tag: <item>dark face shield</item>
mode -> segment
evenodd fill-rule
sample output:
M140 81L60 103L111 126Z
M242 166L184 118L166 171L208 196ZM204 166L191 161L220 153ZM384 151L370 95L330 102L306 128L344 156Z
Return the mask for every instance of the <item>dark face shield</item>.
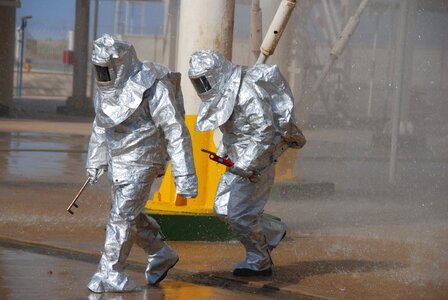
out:
M107 82L111 80L111 79L108 67L106 67L95 65L96 77L98 82Z
M198 78L191 78L191 81L194 87L198 94L202 94L210 90L211 88L211 86L209 82L205 76L202 76Z

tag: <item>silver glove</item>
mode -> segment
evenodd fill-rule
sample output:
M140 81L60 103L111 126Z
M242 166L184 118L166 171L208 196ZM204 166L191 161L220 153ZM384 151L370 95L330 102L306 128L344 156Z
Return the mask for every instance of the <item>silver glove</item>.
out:
M106 170L103 168L88 168L86 169L87 175L90 179L90 184L95 184L98 180L104 173Z

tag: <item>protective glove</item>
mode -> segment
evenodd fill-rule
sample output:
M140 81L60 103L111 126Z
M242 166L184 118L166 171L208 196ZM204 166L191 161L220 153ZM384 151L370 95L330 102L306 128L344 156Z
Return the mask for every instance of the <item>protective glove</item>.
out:
M104 173L106 170L103 168L88 168L86 169L87 175L90 179L90 184L95 184L98 180Z
M236 175L240 176L244 178L248 178L251 182L255 183L259 181L258 175L259 176L258 172L251 171L249 170L245 170L234 165L235 166L230 167L228 171Z
M227 156L226 150L221 140L221 143L220 143L216 152L216 155L220 156L224 158L228 157Z

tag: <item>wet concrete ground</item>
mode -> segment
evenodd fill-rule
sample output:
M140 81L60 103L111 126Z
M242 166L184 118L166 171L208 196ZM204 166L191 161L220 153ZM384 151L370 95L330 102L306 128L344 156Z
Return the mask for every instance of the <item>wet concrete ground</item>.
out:
M7 299L87 299L91 300L102 299L189 299L233 299L237 300L254 299L269 299L269 296L241 292L209 286L195 284L184 281L174 280L169 278L156 286L147 286L141 275L143 267L138 270L128 270L129 275L135 278L139 290L131 293L108 293L103 295L91 293L84 287L95 266L90 262L75 260L67 255L53 255L35 253L27 249L8 248L0 247L0 257L2 272L0 282L0 299Z
M124 299L160 298L173 299L183 298L246 299L251 296L283 299L287 298L356 299L446 299L448 295L448 239L447 162L443 159L408 162L400 165L399 188L385 188L387 163L383 160L334 159L323 158L320 138L329 132L314 132L310 136L308 150L304 150L298 163L300 172L307 179L333 180L336 184L336 195L310 199L288 195L281 199L271 199L267 206L267 211L281 217L290 228L285 241L273 252L274 272L273 278L248 280L231 276L232 266L243 259L244 251L238 243L210 242L169 242L177 250L181 259L161 287L130 295L118 295ZM109 207L109 187L104 177L95 187L89 186L80 200L74 216L67 214L65 209L82 184L85 174L84 165L90 122L70 122L11 119L0 119L0 237L2 241L0 252L0 298L23 299L34 293L34 298L49 299L65 295L67 299L85 299L89 294L84 285L95 269L104 239L104 228ZM139 282L143 279L144 252L135 247L130 256L130 275ZM71 253L80 253L89 259L68 259ZM30 249L44 249L42 254L33 253ZM49 248L66 254L56 256ZM109 295L99 299L115 299L116 295Z

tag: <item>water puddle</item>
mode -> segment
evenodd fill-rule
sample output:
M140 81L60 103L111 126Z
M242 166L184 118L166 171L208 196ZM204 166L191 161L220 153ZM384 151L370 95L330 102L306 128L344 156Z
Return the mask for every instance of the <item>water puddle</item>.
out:
M13 133L0 133L0 181L12 182L25 180L38 181L45 179L53 179L57 181L66 181L70 179L66 176L84 174L84 165L88 142L88 137L84 136L50 134L29 132Z

